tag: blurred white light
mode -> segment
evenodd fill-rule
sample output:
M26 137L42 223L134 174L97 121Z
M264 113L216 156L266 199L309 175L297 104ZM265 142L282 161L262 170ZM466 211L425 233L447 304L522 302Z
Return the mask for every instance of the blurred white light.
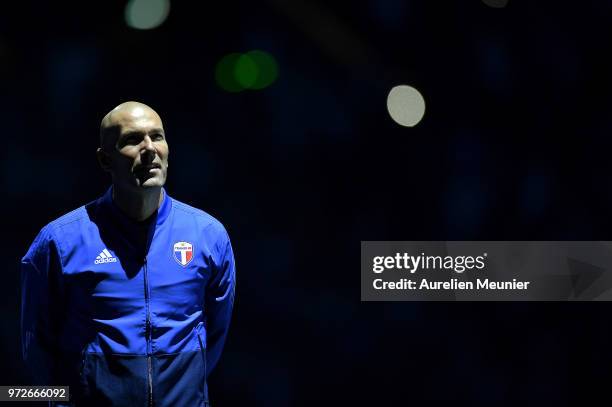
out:
M507 6L508 0L482 0L484 4L485 4L490 7L497 8L503 8Z
M412 87L407 85L400 85L392 88L387 98L387 106L389 114L394 121L403 126L410 127L414 126L420 122L424 115L425 111L425 100L419 91Z
M170 6L170 0L129 0L125 9L125 17L127 25L133 28L144 30L156 28L164 22L169 14Z

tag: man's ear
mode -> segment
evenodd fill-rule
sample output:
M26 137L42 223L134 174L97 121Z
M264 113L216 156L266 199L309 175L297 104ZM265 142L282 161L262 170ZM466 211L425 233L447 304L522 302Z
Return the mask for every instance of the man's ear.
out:
M111 158L109 154L101 148L96 149L96 155L100 166L104 171L109 172L111 171Z

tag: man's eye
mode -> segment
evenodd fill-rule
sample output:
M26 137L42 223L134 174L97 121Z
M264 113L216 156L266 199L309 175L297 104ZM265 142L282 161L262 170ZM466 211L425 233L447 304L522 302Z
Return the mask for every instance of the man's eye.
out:
M140 141L139 140L137 137L129 137L125 139L124 143L128 145L134 145L139 144Z
M159 134L155 134L151 136L151 139L155 141L158 141L163 139L163 135Z

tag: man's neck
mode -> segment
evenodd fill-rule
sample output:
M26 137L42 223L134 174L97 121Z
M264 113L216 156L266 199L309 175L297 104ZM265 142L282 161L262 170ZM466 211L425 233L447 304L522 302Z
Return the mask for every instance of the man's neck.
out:
M130 218L137 221L142 221L148 219L159 207L163 199L163 195L161 187L147 188L137 192L120 188L115 185L113 188L113 202Z

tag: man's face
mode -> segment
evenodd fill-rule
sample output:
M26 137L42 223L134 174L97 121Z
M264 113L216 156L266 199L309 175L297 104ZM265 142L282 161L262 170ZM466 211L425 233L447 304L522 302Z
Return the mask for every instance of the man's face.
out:
M110 152L110 169L113 179L113 183L126 187L138 188L147 187L160 187L164 185L167 177L168 158L169 150L161 120L155 112L147 108L138 107L125 111L115 112L112 117L117 130L116 142Z

